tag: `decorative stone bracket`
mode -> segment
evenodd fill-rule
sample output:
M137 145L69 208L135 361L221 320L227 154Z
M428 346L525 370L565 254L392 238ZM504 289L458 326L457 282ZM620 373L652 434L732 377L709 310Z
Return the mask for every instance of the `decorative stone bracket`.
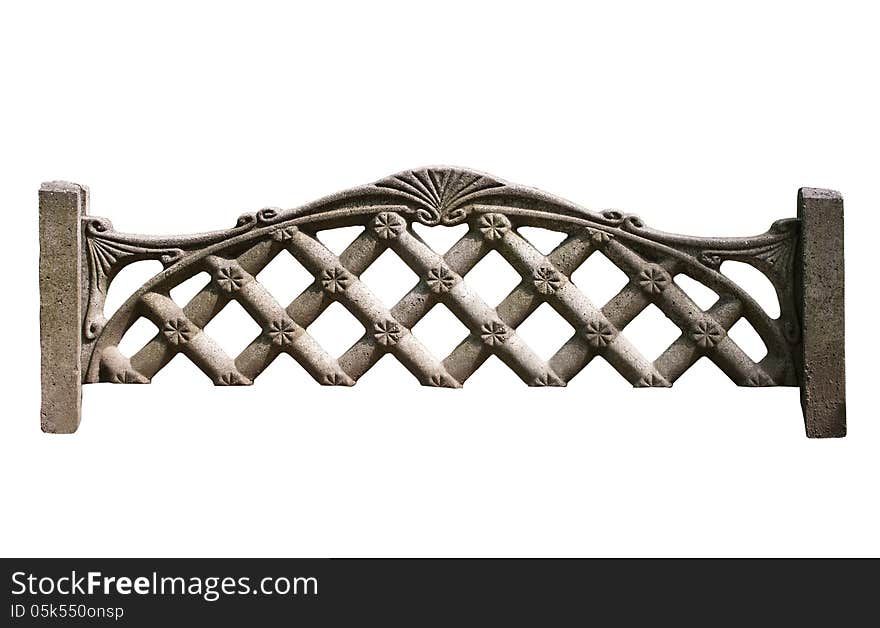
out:
M635 387L669 387L700 358L709 358L738 386L799 386L808 437L845 436L843 202L834 191L804 188L798 193L798 218L777 220L766 233L754 237L702 238L674 235L650 229L638 217L615 211L593 212L539 191L468 170L442 167L409 171L290 210L266 209L240 217L233 229L181 237L137 236L116 232L108 220L88 216L88 189L74 183L45 183L40 190L40 261L42 392L41 429L53 433L73 433L80 423L81 385L100 382L145 384L178 353L183 353L217 385L250 385L281 352L289 353L319 384L351 386L387 352L395 356L423 385L458 389L493 354L530 386L563 386L598 355ZM361 274L389 248L420 277L418 283L390 310L360 280ZM577 332L548 360L541 359L517 333L517 328L544 302L552 306ZM339 302L364 325L364 335L338 359L332 356L309 334L309 327L332 302ZM241 305L263 330L239 356L228 356L203 328L233 299ZM626 325L653 303L680 329L680 336L654 361L647 360L626 336ZM467 272L494 249L521 275L521 283L496 307L489 306L467 282ZM470 331L453 352L442 360L432 355L411 330L434 306L443 303ZM256 278L262 269L285 249L314 276L314 283L289 304L278 303ZM569 277L592 254L604 255L627 275L629 282L605 305L593 303ZM108 285L125 265L145 259L159 259L165 269L146 282L109 319L103 314ZM719 271L724 260L744 261L762 272L775 287L780 306L780 317L772 319L744 289ZM467 224L468 232L443 255L433 250L411 229L414 222L430 226ZM761 337L769 353L755 363L726 332L744 317ZM142 316L152 321L160 331L133 356L122 355L118 346L124 334ZM318 240L317 231L360 225L365 229L338 257ZM520 231L520 227L539 227L565 233L565 238L550 254L542 254ZM720 295L715 304L703 311L673 279L684 274ZM183 307L171 300L170 289L204 270L212 280Z

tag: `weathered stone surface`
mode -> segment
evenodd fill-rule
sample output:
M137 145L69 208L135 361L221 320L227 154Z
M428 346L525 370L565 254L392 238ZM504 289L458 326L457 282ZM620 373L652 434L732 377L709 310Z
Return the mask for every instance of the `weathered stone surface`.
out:
M797 281L803 329L801 396L807 435L811 437L841 437L846 435L845 365L844 241L843 199L838 192L820 189L801 188L798 198L798 215L801 222L801 236L799 253L800 271Z
M187 236L141 236L116 232L106 218L84 217L86 190L72 184L47 184L41 192L41 286L43 302L44 430L73 431L77 426L80 382L146 383L180 352L219 386L250 385L280 353L289 353L321 385L353 385L388 352L401 362L422 385L458 389L494 354L529 386L564 386L594 358L603 358L636 388L669 387L702 356L712 361L739 386L803 386L809 436L843 435L843 326L842 205L834 192L808 191L801 195L801 219L777 220L765 234L736 238L703 238L670 234L648 228L640 218L617 211L593 212L531 188L514 185L484 174L455 168L439 167L408 171L288 211L271 208L241 216L232 229ZM419 278L418 284L389 309L360 277L386 251L394 252ZM577 331L551 358L543 360L518 333L517 328L546 302ZM334 302L343 306L363 325L364 335L339 358L332 357L309 332L309 327ZM232 300L240 304L263 330L238 356L228 356L205 328ZM647 359L628 336L626 326L653 304L681 330L680 336L654 361ZM276 256L287 251L314 276L314 283L289 304L279 303L260 281L259 274ZM494 250L521 276L521 283L494 308L468 282L468 273ZM434 356L418 338L417 324L439 303L449 309L469 331L448 356ZM570 277L592 255L602 255L626 274L630 282L606 304L591 302L589 286L575 286ZM110 318L104 317L104 298L115 275L129 263L147 259L160 260L166 269L141 286ZM724 260L746 262L764 274L776 288L781 314L774 319L739 285L719 271ZM468 232L445 253L434 251L413 229L414 222L429 226L468 225ZM755 363L727 333L741 319L748 321L767 347L767 356ZM128 329L142 316L159 328L155 338L129 357L117 347ZM316 232L353 226L364 228L339 256L323 245ZM674 279L683 274L713 290L721 298L703 311ZM524 236L523 226L563 231L565 239L546 255ZM212 280L186 304L168 297L173 288L202 271ZM803 277L806 288L796 293L796 277Z
M40 289L41 366L42 405L41 410L41 427L45 433L73 433L80 424L82 368L81 364L82 305L81 216L85 213L88 193L83 186L64 182L43 183L39 193Z

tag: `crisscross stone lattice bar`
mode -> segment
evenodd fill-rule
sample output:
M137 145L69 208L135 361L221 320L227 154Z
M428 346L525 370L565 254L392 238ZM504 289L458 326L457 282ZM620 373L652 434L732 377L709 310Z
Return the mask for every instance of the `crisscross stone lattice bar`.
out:
M668 385L659 373L617 329L600 310L562 273L536 249L517 233L507 228L498 242L498 249L524 277L532 277L535 289L565 318L586 337L585 341L601 351L606 360L632 384L640 385L644 382L650 382L654 385ZM484 220L488 219L498 214L489 214Z
M537 309L544 300L535 289L531 277L522 281L496 308L499 318L508 326L516 328ZM492 353L477 336L468 335L444 361L450 370L462 382L469 378ZM594 250L588 235L576 234L570 236L564 241L548 256L548 260L565 275L569 275L581 265ZM575 373L567 376L563 369L551 359L549 363L550 370L564 381L568 381Z
M329 290L324 288L325 279L316 279L314 283L297 297L286 309L287 314L299 325L307 329L333 301L333 295L337 289ZM384 249L378 246L375 238L364 232L357 237L339 257L339 264L353 275L357 276L375 261ZM266 344L261 334L246 348L236 360L239 369L253 379L257 377L277 356L279 352L275 347ZM317 379L320 383L330 385L351 385L355 382L349 375L341 376L335 370L322 375ZM286 228L277 230L273 235L274 240L280 243L288 239L294 231ZM343 276L333 280L341 287L347 286L347 278Z
M704 312L676 285L665 265L649 262L602 230L591 229L568 239L547 257L514 230L506 215L494 212L481 213L470 232L449 251L449 257L458 260L459 273L411 231L402 215L388 210L373 217L368 229L349 247L351 269L316 239L295 226L282 226L272 232L272 244L261 242L233 260L207 255L203 266L213 274L213 284L196 295L187 306L204 324L234 297L265 330L233 363L211 339L177 348L163 329L151 343L132 358L133 377L149 377L180 349L219 384L248 384L283 350L293 355L319 383L351 385L389 350L424 384L457 388L493 352L530 385L563 385L597 355L601 355L635 387L668 386L702 355L707 355L740 385L766 385L770 379L725 333L742 315L735 301L725 302L723 322ZM289 313L304 309L306 314L326 307L327 301L313 297L318 290L345 305L368 330L364 337L336 363ZM261 269L279 252L278 242L316 276L316 283L284 310L243 266ZM422 278L418 285L390 312L357 277L388 246ZM543 300L550 304L579 332L547 362L542 361L515 333L515 329ZM485 304L461 277L494 246L525 279L496 310ZM682 335L654 365L619 332L653 301L683 331ZM630 282L605 308L598 309L567 277L597 248L628 275ZM445 303L472 332L444 362L440 362L408 331L439 301ZM187 318L187 311L157 310L158 294L143 297L155 322L163 327L185 324L198 332L198 323ZM522 300L525 292L534 297L521 312L505 309ZM557 268L553 259L569 260L568 267ZM142 363L142 355L154 355L153 363ZM307 326L320 313L305 317ZM153 344L160 343L164 349L157 353ZM305 308L308 299L318 305ZM413 302L424 304L413 311ZM401 321L403 312L413 313Z
M531 350L510 327L501 320L496 311L485 303L458 274L450 269L443 258L406 230L403 230L392 239L391 246L395 251L425 282L471 331L471 335L480 340L527 383L540 381L555 385L563 384L544 361Z
M436 303L444 285L443 279L438 277L433 288L426 280L422 280L401 299L391 310L392 315L405 326L411 329L425 316ZM452 246L443 259L451 273L460 277L468 272L490 250L483 241L478 232L472 230ZM377 350L377 343L371 334L365 334L358 342L341 356L340 361L346 371L357 379L379 360L383 354ZM432 386L457 387L464 380L450 370L449 361L444 361L444 367L451 376L451 380L433 379L429 382Z
M170 298L154 292L149 292L141 298L146 309L147 315L159 327L167 345L173 351L180 351L192 361L217 384L250 383L238 373L234 363L208 334L204 334L186 315L184 311Z
M208 266L213 272L214 281L224 290L231 293L244 308L264 330L261 346L278 351L285 351L297 360L315 379L331 381L340 384L352 384L351 380L339 368L336 360L325 351L301 326L296 323L263 286L244 270L236 260L227 260L210 255L206 260ZM236 359L236 368L240 370L240 362Z
M204 328L231 300L231 294L217 288L211 282L194 296L183 309L184 314L195 327ZM151 378L173 358L176 353L163 336L161 332L151 341L131 358L131 366L147 378ZM277 251L277 247L273 247L272 241L261 241L241 255L236 260L241 270L253 276L259 273L273 258ZM201 266L196 270L202 270Z
M494 354L530 386L564 386L598 355L635 387L669 387L703 356L709 359L739 386L801 385L808 436L839 436L845 433L843 350L842 202L835 192L805 189L798 195L799 219L777 221L766 234L743 238L693 238L650 230L639 218L616 211L592 212L537 191L463 169L437 168L404 172L294 210L267 209L242 216L232 229L192 236L150 237L117 233L107 220L87 216L88 191L74 184L47 184L41 191L41 317L44 395L42 423L45 432L71 432L78 426L80 382L148 383L178 353L187 357L217 385L250 385L280 353L289 353L319 384L351 386L388 353L402 363L422 385L458 388ZM393 307L387 307L360 277L387 250L393 251L420 279ZM517 330L545 302L576 330L549 360L541 359ZM337 359L328 353L308 330L334 301L349 311L365 329L363 335ZM234 300L262 329L238 357L228 356L204 328ZM467 279L471 270L495 249L522 277L518 285L493 309ZM469 332L443 360L433 355L412 330L439 303L450 309ZM680 329L680 336L653 362L642 355L626 327L653 304ZM315 280L285 308L260 281L259 275L276 256L291 254ZM592 255L601 254L627 275L628 283L602 307L589 298L590 285L574 285L571 276ZM108 319L103 310L108 287L124 266L145 259L159 259L166 269L151 279ZM771 319L752 296L719 270L726 259L750 264L768 278L778 293L781 315ZM413 222L429 226L467 224L468 231L444 254L437 253L412 228ZM756 364L727 332L744 318L767 346L767 356ZM124 335L141 316L155 323L159 333L129 358L118 347ZM365 229L337 256L317 238L319 231L358 225ZM681 273L707 286L720 297L704 312L674 279ZM564 232L565 240L545 255L519 230L530 225ZM181 308L170 296L172 288L201 272L209 273L210 281ZM82 260L76 271L60 277L53 258ZM70 300L70 286L80 286L83 298ZM82 375L71 381L70 368Z
M658 264L650 264L635 252L616 241L610 241L606 247L608 257L630 276L631 280L637 282L646 296L661 309L664 314L683 331L682 339L695 348L696 358L704 353L721 368L736 384L747 385L750 377L760 380L766 378L766 374L727 336L726 331L738 320L739 315L727 325L719 323L709 312L704 312L672 279L666 268ZM667 366L674 372L681 374L673 362ZM688 358L689 366L696 360Z
M357 278L350 274L335 255L314 238L297 229L293 229L287 245L291 253L312 273L323 278L324 288L332 293L363 325L384 350L390 352L424 384L449 378L443 366L410 331L405 325L401 324L373 293Z

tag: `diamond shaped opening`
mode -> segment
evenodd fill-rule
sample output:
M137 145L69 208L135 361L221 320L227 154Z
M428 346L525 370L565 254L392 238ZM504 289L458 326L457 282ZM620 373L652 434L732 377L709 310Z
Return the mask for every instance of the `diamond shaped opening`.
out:
M430 247L437 253L443 255L459 240L467 233L469 228L467 224L463 224L452 226L428 226L417 223L413 223L412 227L416 234Z
M315 234L320 242L338 256L365 230L363 226L349 226L319 231Z
M386 390L390 390L402 381L407 381L411 382L415 381L412 374L393 356L389 354L384 354L380 360L364 374L359 381L368 380L371 386L378 388L385 387Z
M770 281L763 273L747 263L729 260L722 263L720 268L721 272L737 284L746 292L755 299L758 303L771 318L778 318L780 314L779 303L775 289Z
M536 227L521 227L517 229L518 233L527 240L544 255L551 253L558 245L568 237L567 233Z
M163 270L162 264L157 260L143 260L126 265L114 278L111 282L107 292L104 307L105 316L109 318L133 293L139 289L150 279Z
M489 253L466 274L465 280L469 287L479 294L482 300L491 306L495 307L523 280L517 271L496 251L494 250Z
M151 321L145 317L141 317L126 331L118 345L118 348L121 353L129 358L136 353L155 337L159 331L156 325Z
M610 364L600 356L596 356L568 383L571 387L571 381L578 380L579 384L588 386L593 390L612 390L615 388L623 389L632 387L632 385Z
M703 391L712 390L717 390L718 385L732 385L733 383L709 357L702 356L682 374L674 384L676 388L690 388Z
M728 336L756 363L761 361L767 354L768 350L765 344L755 329L745 318L741 318L728 332Z
M182 282L170 290L169 295L176 304L182 308L186 306L195 295L210 284L211 278L207 272L201 272Z
M544 303L518 327L516 332L525 343L542 359L547 360L555 354L573 335L575 331L573 327L547 303Z
M305 370L293 357L285 353L281 353L257 376L261 384L268 382L271 387L277 387L274 389L281 390L286 386L297 385L306 385L310 382L314 384L314 380Z
M674 282L704 311L708 309L717 302L720 297L716 292L699 282L684 274L679 274L674 278Z
M494 389L504 390L513 386L523 386L523 380L493 353L468 379L465 385L470 388L487 390Z
M362 274L361 278L370 290L390 309L417 284L419 278L392 250L388 249Z
M623 288L629 281L627 275L601 253L595 252L570 276L572 281L597 307L601 308Z
M469 330L444 304L438 304L429 311L427 315L412 328L413 335L437 358L441 361L453 351L458 344L469 335Z
M155 384L157 380L166 386L170 386L182 390L191 390L193 384L199 385L212 384L211 380L186 356L181 353L177 353L162 369L151 378L151 382Z
M204 330L224 351L230 358L235 359L262 331L261 327L257 324L238 302L232 300L223 310L206 325Z
M307 329L308 333L333 357L339 357L365 334L365 328L344 306L337 302L333 302Z
M664 315L654 304L650 304L647 308L640 313L633 321L626 326L622 333L644 357L653 362L682 334L681 330Z
M314 276L310 273L286 250L282 250L257 276L258 281L271 293L280 306L287 307L292 301L315 281Z

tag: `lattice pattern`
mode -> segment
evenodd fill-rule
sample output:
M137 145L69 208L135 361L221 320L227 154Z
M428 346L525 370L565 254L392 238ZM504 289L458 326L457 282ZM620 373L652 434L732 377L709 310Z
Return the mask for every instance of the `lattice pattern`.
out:
M702 311L672 279L687 268L686 259L663 246L648 247L619 228L624 216L604 216L609 225L555 215L553 227L565 229L569 236L545 257L515 227L547 223L520 208L475 203L462 210L468 189L450 195L455 203L444 205L442 190L431 191L438 181L430 174L408 180L423 200L436 206L436 221L451 225L455 211L471 228L444 256L437 253L410 228L412 218L426 223L425 216L402 206L377 207L375 211L347 212L367 227L338 257L324 246L314 234L325 223L296 217L263 227L244 241L239 238L203 248L186 269L161 277L134 296L116 324L111 319L98 346L97 380L121 383L146 383L178 353L183 353L218 385L248 385L283 351L294 357L321 385L352 385L387 353L394 355L423 385L458 388L494 353L529 386L563 386L599 355L635 387L668 387L702 356L708 357L738 385L759 386L786 383L788 356L771 355L759 366L725 333L746 313L743 297L718 280L711 286L723 296L708 311ZM518 336L516 329L545 301L578 331L548 361L543 360ZM419 282L389 311L359 277L389 248L419 276ZM680 329L682 334L656 361L648 361L626 337L625 327L653 302ZM326 352L307 329L333 301L338 301L364 326L366 334L337 360ZM467 273L494 248L519 274L523 281L494 309L467 284ZM235 299L263 330L238 357L228 356L203 328L231 301ZM286 249L315 277L314 283L288 305L283 307L255 277L271 260ZM410 330L439 302L447 306L470 332L444 360L432 355ZM604 255L626 274L630 282L603 307L596 305L568 278L592 254ZM147 316L159 329L159 334L129 360L116 349L121 335L140 316ZM167 294L172 287L203 269L213 279L181 309ZM492 192L498 188L476 179L469 184L478 193ZM263 211L266 223L280 217L275 210Z

